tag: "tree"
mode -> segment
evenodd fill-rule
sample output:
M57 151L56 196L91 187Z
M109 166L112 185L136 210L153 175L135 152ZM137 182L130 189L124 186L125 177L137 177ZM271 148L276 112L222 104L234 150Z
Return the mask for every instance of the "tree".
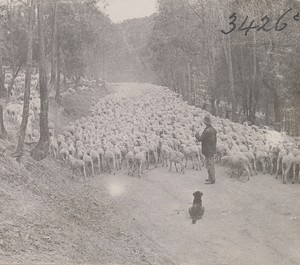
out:
M4 18L3 9L2 5L0 11L1 11L0 15L1 17L0 26L0 98L5 98L6 96L6 91L4 85L4 78L5 76L3 74L3 64L4 46L4 30L3 25L4 27L3 16Z
M3 68L3 64L2 66L3 60L2 61L3 55L3 41L4 43L3 36L3 24L1 20L0 27L0 137L3 138L7 138L7 133L4 125L3 108L4 102L3 98L4 99L6 95L6 93L4 85L4 78L2 70Z
M52 4L52 19L53 17L52 26L52 35L51 42L52 40L51 55L51 70L50 87L50 91L54 88L56 87L57 83L56 81L57 77L57 65L56 60L58 60L57 56L58 56L57 37L57 14L58 4L58 0L54 0Z
M18 160L19 160L22 154L24 147L24 143L25 137L28 121L29 114L30 92L31 84L32 64L32 60L33 38L33 30L35 14L35 4L34 0L31 0L28 27L28 43L26 68L25 85L24 96L23 111L22 120L20 128L18 142L17 151Z
M49 137L48 116L49 102L47 82L47 76L45 55L44 40L44 0L37 0L38 29L39 45L39 63L38 61L39 69L39 77L40 99L41 104L40 107L40 120L39 118L40 126L40 137L38 143L35 147L31 152L31 156L36 160L40 160L44 159L47 155L49 151Z

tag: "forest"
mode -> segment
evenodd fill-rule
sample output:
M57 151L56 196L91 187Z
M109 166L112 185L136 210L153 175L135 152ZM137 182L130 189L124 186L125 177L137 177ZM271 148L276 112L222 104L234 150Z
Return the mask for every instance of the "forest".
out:
M54 98L59 104L62 94L70 87L76 90L83 80L93 81L98 85L104 82L143 82L166 86L178 93L187 103L210 111L213 115L229 119L235 122L254 124L260 126L266 125L294 136L299 135L300 77L300 44L298 40L300 35L300 2L295 0L274 1L268 0L232 1L202 0L157 0L157 13L149 17L126 20L121 23L113 23L105 12L105 6L109 5L109 1L88 0L84 1L44 0L9 0L1 2L0 49L0 126L0 133L3 138L6 134L5 125L3 121L3 110L20 92L24 100L22 122L20 127L18 152L22 150L27 123L33 74L38 74L38 89L41 110L39 119L41 136L39 142L32 152L32 157L41 158L45 156L49 147L48 120L49 97L52 93ZM21 72L25 73L24 86L17 85L16 81Z

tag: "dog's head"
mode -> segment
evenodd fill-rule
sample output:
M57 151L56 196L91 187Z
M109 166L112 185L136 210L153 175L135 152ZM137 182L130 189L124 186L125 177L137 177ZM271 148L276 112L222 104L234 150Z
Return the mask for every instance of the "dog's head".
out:
M201 202L201 201L203 194L202 192L198 191L197 191L193 193L194 199L194 203L197 202Z

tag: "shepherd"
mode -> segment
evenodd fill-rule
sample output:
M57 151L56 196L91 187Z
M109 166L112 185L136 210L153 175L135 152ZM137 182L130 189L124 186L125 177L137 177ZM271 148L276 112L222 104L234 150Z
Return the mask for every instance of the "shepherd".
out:
M206 179L206 184L214 184L216 180L215 179L215 158L216 150L217 136L216 138L217 133L216 129L212 127L212 121L210 116L206 115L204 119L204 122L206 126L201 136L200 135L198 131L195 136L197 141L202 143L202 153L205 157L206 164L206 168L208 173L208 179Z

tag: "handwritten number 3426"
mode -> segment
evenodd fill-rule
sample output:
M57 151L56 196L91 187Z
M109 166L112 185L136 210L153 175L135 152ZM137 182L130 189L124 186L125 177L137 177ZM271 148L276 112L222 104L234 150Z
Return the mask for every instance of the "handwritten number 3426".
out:
M280 31L284 30L287 26L287 23L282 22L282 20L286 14L292 10L292 8L290 8L281 15L276 22L275 26L273 27L269 27L268 29L267 25L270 21L270 19L266 14L261 20L262 24L260 27L259 25L253 26L254 22L256 21L252 20L249 25L245 27L245 23L246 24L248 20L248 16L246 16L243 22L238 29L238 31L245 31L245 35L246 37L250 29L257 29L255 30L260 31L262 30L267 32L275 28L276 31ZM231 27L229 31L226 32L223 30L220 31L224 34L228 34L232 32L236 29L237 26L236 21L237 17L236 13L234 13L228 18L232 21L229 22L230 27ZM298 13L295 17L294 15L294 20L299 20L295 18L297 16L299 17Z

